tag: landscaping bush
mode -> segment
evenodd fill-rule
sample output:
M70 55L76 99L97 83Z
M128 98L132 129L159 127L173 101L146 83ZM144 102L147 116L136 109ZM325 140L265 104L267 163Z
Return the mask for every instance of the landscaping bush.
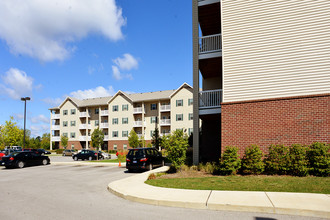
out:
M261 174L264 170L264 164L262 160L263 154L258 145L251 145L245 149L245 153L242 160L241 170L242 174Z
M56 149L56 154L62 154L64 150L65 149Z
M310 174L317 176L330 176L330 154L329 150L330 150L330 144L320 143L317 142L312 144L309 148L307 152L307 157L309 162L309 166Z
M308 148L299 144L295 144L290 146L289 155L288 173L289 175L298 176L304 176L308 175L309 168L308 170L307 150Z
M125 161L126 159L126 155L128 154L128 150L118 150L116 154L116 156L117 156L119 161Z
M211 174L216 174L214 173L218 172L218 165L214 162L207 162L206 164L200 163L198 166L198 170L203 172Z
M220 174L225 175L234 175L237 173L241 166L241 160L239 159L238 148L236 147L230 146L226 146L225 149L221 159L220 158L220 163L219 170Z
M289 160L289 147L282 145L271 145L269 148L269 152L265 159L264 158L265 167L265 171L267 174L276 175L283 175L287 174L288 170Z

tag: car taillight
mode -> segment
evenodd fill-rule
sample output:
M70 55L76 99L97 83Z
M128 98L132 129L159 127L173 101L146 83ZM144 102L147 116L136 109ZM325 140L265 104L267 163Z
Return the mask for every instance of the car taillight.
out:
M12 157L10 157L9 160L12 161L15 159Z
M97 153L95 153L95 156L97 156Z
M139 162L147 161L147 158L143 158L139 160L141 161Z
M126 161L128 162L132 161L130 159L126 158Z

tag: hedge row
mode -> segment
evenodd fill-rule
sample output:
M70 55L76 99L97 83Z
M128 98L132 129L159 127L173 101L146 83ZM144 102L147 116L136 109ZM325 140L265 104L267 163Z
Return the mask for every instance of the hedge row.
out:
M303 176L311 175L318 176L330 176L330 145L328 144L316 142L311 145L307 146L296 144L290 146L278 145L271 145L269 148L269 153L265 156L258 145L252 145L246 148L242 160L238 152L238 147L227 146L220 160L219 172L223 175L235 175L237 172L245 175L252 174L284 175Z

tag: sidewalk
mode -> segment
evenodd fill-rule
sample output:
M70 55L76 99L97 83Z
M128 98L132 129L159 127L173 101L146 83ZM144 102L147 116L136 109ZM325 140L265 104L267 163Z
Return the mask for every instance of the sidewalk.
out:
M301 193L262 192L232 191L195 190L191 190L164 188L151 186L144 183L151 173L168 171L168 167L162 167L157 169L139 174L123 179L109 183L108 190L118 196L132 201L155 205L190 208L216 210L239 211L258 212L278 214L297 215L318 217L330 219L330 195L323 194Z

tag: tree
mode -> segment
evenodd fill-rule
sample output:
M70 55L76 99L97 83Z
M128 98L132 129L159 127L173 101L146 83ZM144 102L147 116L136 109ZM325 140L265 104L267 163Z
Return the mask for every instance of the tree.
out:
M41 144L41 148L46 149L50 149L50 133L45 133L42 135Z
M95 149L99 148L97 149L99 150L104 141L103 142L104 138L104 135L102 131L98 128L95 128L91 136L92 144L93 148Z
M146 143L146 142L143 135L142 135L139 140L139 146L141 147L145 147Z
M153 146L157 149L159 149L161 141L161 137L159 135L159 130L156 126L154 133L153 131L152 140L151 142Z
M139 147L140 143L139 138L135 131L134 130L133 128L129 134L128 138L129 146L133 148L135 148Z
M11 116L9 121L5 121L5 125L1 127L1 132L0 130L1 135L0 136L2 144L2 145L7 146L12 146L19 145L19 144L23 138L23 133L21 129L15 124L17 123L12 121L15 119Z
M62 145L64 149L66 149L68 142L68 137L67 136L63 136L62 134L61 139L61 145Z

